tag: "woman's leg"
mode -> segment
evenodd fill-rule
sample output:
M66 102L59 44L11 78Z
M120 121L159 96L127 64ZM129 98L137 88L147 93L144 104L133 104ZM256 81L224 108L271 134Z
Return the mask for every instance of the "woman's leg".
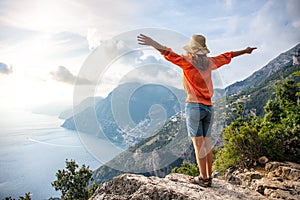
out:
M210 133L209 131L211 119L211 108L200 104L194 103L186 103L186 121L187 125L188 133L192 140L195 151L196 159L199 169L200 177L204 179L211 178L212 166L212 156L210 138Z
M212 176L212 154L211 139L210 137L204 137L205 147L206 155L205 159L206 157L206 166L207 174L207 178L211 178Z
M207 157L205 147L205 141L203 136L198 136L194 137L191 137L194 147L195 151L196 159L199 169L200 175L200 177L204 179L208 178L207 173L208 175L207 168L209 166L207 163L208 158Z

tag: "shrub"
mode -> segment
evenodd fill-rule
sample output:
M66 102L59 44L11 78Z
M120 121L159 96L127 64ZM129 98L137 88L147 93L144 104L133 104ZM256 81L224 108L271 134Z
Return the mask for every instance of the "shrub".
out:
M184 161L181 166L182 167L176 167L172 169L171 173L177 173L184 174L192 176L199 176L199 170L197 164L193 163L188 163Z
M92 175L92 171L87 167L84 164L79 170L75 170L79 167L78 166L75 161L71 160L71 161L66 160L66 169L60 170L56 173L57 180L50 184L56 189L54 190L60 190L62 193L61 199L66 200L71 200L75 199L80 200L85 200L89 198L89 191L87 187L90 179Z
M300 144L299 140L300 136L300 111L299 100L297 96L299 93L299 88L294 80L287 79L280 82L276 85L276 96L274 100L269 100L265 107L265 114L261 120L256 117L245 117L241 116L224 129L223 132L224 147L217 153L216 158L213 164L213 169L223 172L230 167L248 167L254 165L260 156L266 156L271 160L299 162L300 152Z

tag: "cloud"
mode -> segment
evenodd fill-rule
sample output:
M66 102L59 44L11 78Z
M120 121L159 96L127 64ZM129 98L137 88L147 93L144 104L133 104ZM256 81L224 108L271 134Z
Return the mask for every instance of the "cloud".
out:
M48 46L43 42L38 41L42 48L32 52L31 56L37 52L47 56L43 57L36 56L43 62L48 62L48 66L53 66L53 62L66 66L79 67L85 55L91 50L95 49L100 44L107 47L100 52L103 56L94 63L98 68L107 66L101 64L113 58L121 52L126 52L127 41L121 41L105 42L106 39L110 39L129 30L133 30L148 27L154 27L177 31L188 38L191 34L198 33L204 34L207 38L208 46L211 50L211 55L216 55L225 51L240 49L252 44L259 48L252 56L245 56L234 60L223 72L225 83L229 84L242 79L249 75L272 59L280 53L295 45L299 41L300 21L299 0L269 1L252 0L248 1L223 0L196 2L191 0L175 2L171 0L162 1L155 1L151 0L139 1L130 0L117 2L106 0L98 1L92 0L87 2L83 0L61 1L56 0L39 2L29 0L24 2L0 4L0 23L3 30L0 34L0 50L5 45L16 44L16 50L21 52L24 58L31 57L26 55L35 45L29 44L28 39L44 36L50 40ZM177 52L176 45L181 47L186 42L177 40L168 44L168 39L153 34L153 38L172 48ZM134 64L139 55L133 52L122 56L122 64ZM78 75L95 83L98 77L92 78L88 75ZM26 51L19 47L20 41L25 41ZM75 76L69 72L69 82L74 82ZM23 67L24 63L20 57L14 55L19 63ZM114 73L112 77L124 70L121 66ZM12 55L4 57L7 61ZM5 50L7 54L13 50ZM135 38L136 34L129 37ZM35 66L41 66L40 62ZM16 69L17 64L13 63ZM31 63L27 65L33 67ZM57 80L59 76L54 76Z
M2 63L0 63L0 73L3 74L8 74L12 73L12 66L10 67L7 66L9 65Z
M97 28L88 28L87 34L87 38L86 38L88 42L89 48L91 50L95 49L96 47L100 45L101 37L101 36Z
M67 68L63 66L59 66L57 70L53 72L50 72L51 75L54 80L74 85L75 83L79 85L89 85L93 83L93 82L85 78L79 77L74 76Z
M122 79L119 83L129 82L152 83L164 85L167 85L179 88L183 89L182 88L182 77L181 72L178 67L168 62L163 59L158 59L153 56L150 55L142 59L141 58L137 60L137 66L136 66L122 77Z
M85 37L80 35L76 33L68 32L58 32L50 36L49 41L53 43L53 46L58 48L62 50L62 52L55 50L51 53L51 57L52 55L55 60L55 58L74 57L80 55L87 55L89 52L88 43L87 45L86 39Z

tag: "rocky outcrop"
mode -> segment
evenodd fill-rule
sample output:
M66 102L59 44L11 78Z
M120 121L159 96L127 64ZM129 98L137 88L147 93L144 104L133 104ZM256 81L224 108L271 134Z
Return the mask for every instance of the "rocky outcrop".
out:
M117 177L110 181L105 183L99 187L91 198L91 200L142 200L169 200L173 199L180 200L198 200L205 199L209 200L211 199L218 200L225 199L236 200L245 199L250 200L268 199L259 193L240 186L235 186L223 180L217 178L213 180L213 187L205 188L188 182L189 176L180 174L170 174L164 178L152 177L147 177L140 175L128 174L124 174Z
M243 171L239 170L231 172L229 171L225 176L228 182L234 185L238 185L244 188L248 188L258 192L263 195L271 199L279 199L300 200L300 165L295 163L287 162L284 163L280 162L267 162L264 168L255 170L253 169L249 171L245 170Z
M300 49L298 49L295 53L293 57L293 65L299 65L300 63Z

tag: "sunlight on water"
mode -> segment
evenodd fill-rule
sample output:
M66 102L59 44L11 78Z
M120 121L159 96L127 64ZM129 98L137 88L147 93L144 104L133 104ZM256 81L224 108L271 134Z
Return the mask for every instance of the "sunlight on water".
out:
M60 127L63 121L55 117L42 115L33 114L29 112L5 111L1 111L0 116L0 169L1 173L0 178L0 198L2 199L8 196L16 198L28 192L32 193L32 199L46 199L57 196L61 195L52 188L51 184L55 179L55 174L58 169L65 168L65 159L73 159L80 165L85 164L89 166L92 170L98 168L102 163L94 159L83 146L76 132L70 131Z

